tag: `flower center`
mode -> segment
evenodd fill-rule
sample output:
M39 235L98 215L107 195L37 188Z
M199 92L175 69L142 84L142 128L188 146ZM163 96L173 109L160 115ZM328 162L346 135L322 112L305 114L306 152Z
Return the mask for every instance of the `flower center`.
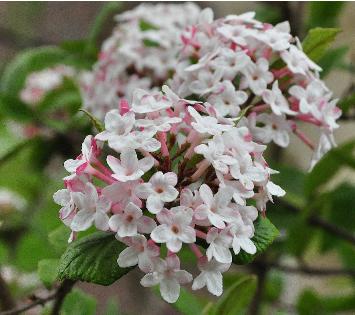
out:
M173 225L171 229L173 233L178 234L179 233L179 229L178 226L174 225Z
M159 194L161 194L164 190L160 187L156 188L155 191Z
M132 222L133 218L134 219L132 215L128 215L126 218L126 220L128 223Z

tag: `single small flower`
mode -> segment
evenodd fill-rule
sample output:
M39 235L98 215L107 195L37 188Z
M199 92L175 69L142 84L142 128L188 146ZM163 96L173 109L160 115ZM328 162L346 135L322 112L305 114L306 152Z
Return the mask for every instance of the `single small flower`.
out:
M230 234L228 229L224 229L220 231L216 228L211 228L207 234L206 240L209 246L206 252L206 255L209 261L213 258L217 260L218 262L223 263L230 264L232 261L232 255L229 249L232 244L232 235Z

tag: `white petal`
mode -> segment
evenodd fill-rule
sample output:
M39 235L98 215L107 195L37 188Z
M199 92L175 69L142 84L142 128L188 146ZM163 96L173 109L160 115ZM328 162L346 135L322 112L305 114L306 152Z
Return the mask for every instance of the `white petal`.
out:
M124 268L137 265L138 261L138 255L136 251L133 248L129 247L127 248L125 248L119 255L117 262L120 267Z
M87 229L91 226L94 219L94 213L90 211L84 210L80 210L74 217L72 222L70 226L73 231L83 231Z
M109 219L108 215L104 212L101 211L97 211L95 214L95 224L96 228L102 231L106 231L109 229L109 225L108 223Z
M151 237L155 242L160 243L164 243L168 240L170 239L170 233L169 228L165 225L159 225L153 231L152 230Z
M250 254L255 254L257 250L256 247L252 241L248 238L239 238L239 243L241 248L245 251Z
M155 221L151 218L146 216L142 216L137 222L138 230L140 233L147 234L151 233L156 227L157 226Z
M176 280L172 279L164 279L160 284L160 289L161 295L163 298L163 299L169 303L175 303L179 297L180 291L180 286L179 284Z
M154 214L156 214L160 212L163 208L164 203L157 197L153 195L150 195L147 200L147 204L146 204L148 211Z
M222 274L218 272L208 272L208 276L206 276L206 283L208 291L213 294L217 296L220 296L223 292L223 283Z

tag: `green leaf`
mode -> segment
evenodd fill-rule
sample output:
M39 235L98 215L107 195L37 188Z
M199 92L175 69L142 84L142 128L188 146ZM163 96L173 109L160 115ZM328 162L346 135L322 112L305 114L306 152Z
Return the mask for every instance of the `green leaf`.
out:
M50 243L58 252L63 253L67 247L68 245L68 240L70 236L70 229L64 225L60 225L60 226L51 232L49 233L48 238Z
M210 315L221 315L219 314L228 315L242 315L246 314L249 305L254 295L256 289L257 281L256 276L252 275L253 276L246 276L238 280L224 293L222 297L208 313Z
M238 255L233 257L233 262L237 264L246 264L251 262L256 256L265 251L279 234L279 232L275 226L266 218L259 215L258 219L254 222L255 232L254 236L252 240L255 245L257 249L257 253L255 255L251 255L247 253L242 250Z
M91 121L93 125L97 130L98 132L102 132L104 130L104 126L102 124L100 120L95 117L90 113L87 111L83 109L80 109L80 111L84 113L88 116Z
M343 113L347 113L350 109L355 107L355 93L354 93L339 101L338 106L342 111Z
M325 53L335 39L336 36L341 30L337 28L321 28L317 27L310 30L302 44L303 50L312 60L316 62L320 60L320 59Z
M33 110L26 104L16 97L15 96L7 95L1 92L0 97L0 115L5 118L8 119L12 119L17 121L26 122L31 121L35 118L35 114Z
M149 39L143 39L143 42L146 47L158 47L161 45L157 42Z
M96 303L97 305L96 299L78 289L75 289L67 295L64 300L61 310L60 315L93 315L97 314L96 311Z
M186 289L182 288L180 290L180 294L179 298L176 303L172 304L172 306L184 315L193 315L200 314L203 308L203 305L199 299L197 299L196 295L189 292Z
M57 259L45 259L38 262L38 268L37 272L40 279L47 288L51 288L52 284L55 282L57 275L59 260Z
M349 49L347 46L343 46L332 49L329 49L318 62L321 68L322 68L321 77L324 78L328 73L329 75L330 71L337 67L339 67L344 63L344 59Z
M70 244L60 260L58 271L58 278L84 281L104 285L110 285L131 270L131 268L120 268L117 264L117 259L120 252L124 249L124 245L115 239L114 235L108 233L96 232Z
M321 315L330 315L329 313L325 311L323 306L320 300L317 295L313 290L307 289L302 292L302 293L299 297L297 303L297 310L299 315L310 315L314 314Z
M339 1L336 2L332 1L323 2L325 1L313 1L309 3L309 7L308 28L319 27L337 27L339 15L343 8L346 3Z
M6 67L0 82L0 91L10 96L17 97L20 91L23 87L28 74L32 73L32 72L41 70L47 67L53 66L60 63L64 63L68 55L63 49L53 46L44 46L46 47L35 48L26 50L18 54Z
M119 310L119 306L116 299L113 297L109 299L106 305L106 306L105 310L104 315L118 315L120 314Z
M26 139L16 144L12 147L4 154L1 156L0 157L0 166L1 166L18 154L21 152L26 148L27 148L33 144L36 140L36 138L31 138L33 139Z
M305 192L308 197L318 190L332 178L339 170L342 166L346 166L350 167L355 168L355 160L352 155L353 151L355 147L355 140L346 143L329 151L315 166L311 172L306 176L305 185Z

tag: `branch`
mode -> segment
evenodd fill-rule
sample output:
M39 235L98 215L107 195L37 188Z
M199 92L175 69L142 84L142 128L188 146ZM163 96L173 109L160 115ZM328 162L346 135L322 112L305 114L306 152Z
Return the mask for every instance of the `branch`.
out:
M22 313L39 305L44 305L50 301L55 300L53 308L51 315L58 315L63 302L65 297L71 290L75 282L71 280L64 280L54 293L53 292L44 298L36 297L32 303L22 306L13 309L8 311L0 312L0 315L17 315Z
M314 215L311 215L307 220L308 224L322 229L323 230L331 234L349 242L353 244L355 244L355 234L346 230L323 219ZM278 202L282 205L288 210L295 213L301 213L300 209L281 199L278 199Z
M7 310L12 308L15 307L15 302L7 285L1 274L0 275L0 304L2 308L2 309Z

